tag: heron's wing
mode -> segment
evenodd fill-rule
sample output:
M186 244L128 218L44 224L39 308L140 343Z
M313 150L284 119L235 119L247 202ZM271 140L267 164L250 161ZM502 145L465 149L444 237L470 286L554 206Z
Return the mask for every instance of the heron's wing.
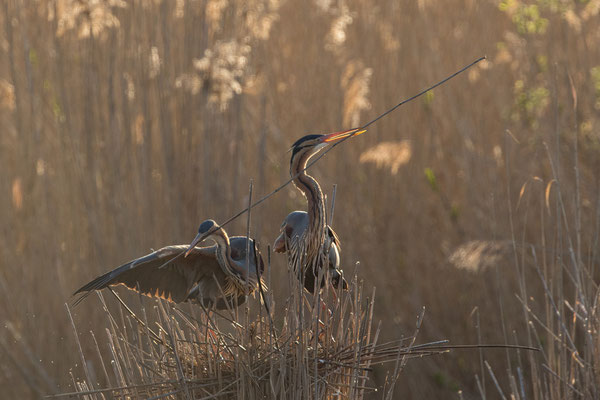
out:
M331 242L329 250L329 265L331 277L332 286L337 289L341 282L343 290L348 290L348 284L344 277L343 278L343 273L340 268L340 251L341 247L339 238L333 229L329 226L327 226L327 230L329 238Z
M76 291L73 295L84 293L74 304L81 302L92 290L99 290L112 285L122 284L147 296L163 298L178 303L186 300L192 288L204 277L212 279L214 274L220 275L221 269L215 257L215 247L201 248L196 248L185 258L181 254L188 248L185 244L166 247L140 258L131 261L93 280Z

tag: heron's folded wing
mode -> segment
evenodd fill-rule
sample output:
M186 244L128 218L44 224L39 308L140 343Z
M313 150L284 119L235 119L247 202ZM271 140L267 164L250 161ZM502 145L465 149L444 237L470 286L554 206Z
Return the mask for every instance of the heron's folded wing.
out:
M339 238L333 229L328 225L327 227L327 231L328 235L336 246L338 250L341 250L341 246Z
M95 279L76 291L73 295L84 293L74 304L81 302L92 290L99 290L112 285L122 284L145 295L153 297L160 297L178 303L186 300L190 289L204 276L212 276L215 271L221 269L214 255L215 251L214 247L202 248L196 248L185 258L180 254L188 248L185 244L166 247L140 258L131 261Z

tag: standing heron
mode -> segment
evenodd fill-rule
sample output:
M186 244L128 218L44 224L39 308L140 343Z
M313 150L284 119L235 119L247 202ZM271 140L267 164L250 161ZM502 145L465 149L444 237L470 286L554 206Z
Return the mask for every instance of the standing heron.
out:
M120 284L147 296L162 298L175 303L188 302L198 303L208 308L224 309L244 303L247 295L251 294L257 287L264 268L264 262L252 238L249 244L246 237L236 236L230 238L225 231L214 221L209 219L202 223L195 238L190 245L175 245L165 247L143 257L131 261L95 279L73 293L83 295L74 302L78 304L93 291ZM209 247L195 247L209 238L217 245ZM247 248L251 249L247 258ZM185 257L179 257L185 251Z
M274 243L274 251L280 253L287 252L289 261L295 266L300 265L303 270L297 272L305 287L309 292L314 293L315 282L320 270L327 266L334 287L338 286L341 280L343 287L347 288L347 284L341 274L339 253L340 247L339 239L331 227L327 225L325 220L326 216L324 196L320 186L316 180L305 172L308 161L322 149L336 141L361 134L365 130L353 129L346 131L320 135L308 135L301 138L294 143L291 150L292 154L290 161L290 174L296 187L306 198L308 202L308 212L294 211L285 218L281 228L281 233ZM319 287L325 284L321 281Z

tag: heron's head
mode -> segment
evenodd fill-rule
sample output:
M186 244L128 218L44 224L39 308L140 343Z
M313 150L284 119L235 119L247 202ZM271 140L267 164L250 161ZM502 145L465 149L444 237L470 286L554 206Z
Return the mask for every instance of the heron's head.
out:
M207 220L202 222L199 227L198 232L198 234L202 234L202 235L211 233L215 231L219 226L218 225L214 220L210 219Z
M200 243L209 238L214 234L222 230L218 224L212 219L209 219L202 222L199 227L198 232L196 236L186 251L185 256L189 255L189 254L194 248L196 246Z
M334 142L338 141L350 136L356 136L365 132L366 130L356 128L350 130L325 134L315 134L307 135L297 140L292 146L290 150L292 153L290 164L293 165L295 159L301 158L305 156L308 158L317 153L322 149Z

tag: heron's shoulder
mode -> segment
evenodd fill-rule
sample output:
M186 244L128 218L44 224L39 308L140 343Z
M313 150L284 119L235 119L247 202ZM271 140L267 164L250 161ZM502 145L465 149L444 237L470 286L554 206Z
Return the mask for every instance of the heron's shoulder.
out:
M303 235L306 230L308 225L309 219L308 213L304 211L293 211L286 216L282 225L282 230L290 240L296 240Z
M230 238L230 242L232 258L237 261L241 260L245 260L246 256L246 251L249 246L251 254L254 252L255 246L255 240L251 238L249 240L249 244L246 236L234 236ZM260 252L256 247L256 252L259 257L262 257Z
M230 238L230 242L231 246L238 246L244 244L245 246L247 239L247 237L245 236L231 236ZM250 237L250 242L252 243L255 241L251 238Z
M288 214L285 219L286 222L295 224L299 224L307 222L309 218L307 212L305 211L296 210Z

